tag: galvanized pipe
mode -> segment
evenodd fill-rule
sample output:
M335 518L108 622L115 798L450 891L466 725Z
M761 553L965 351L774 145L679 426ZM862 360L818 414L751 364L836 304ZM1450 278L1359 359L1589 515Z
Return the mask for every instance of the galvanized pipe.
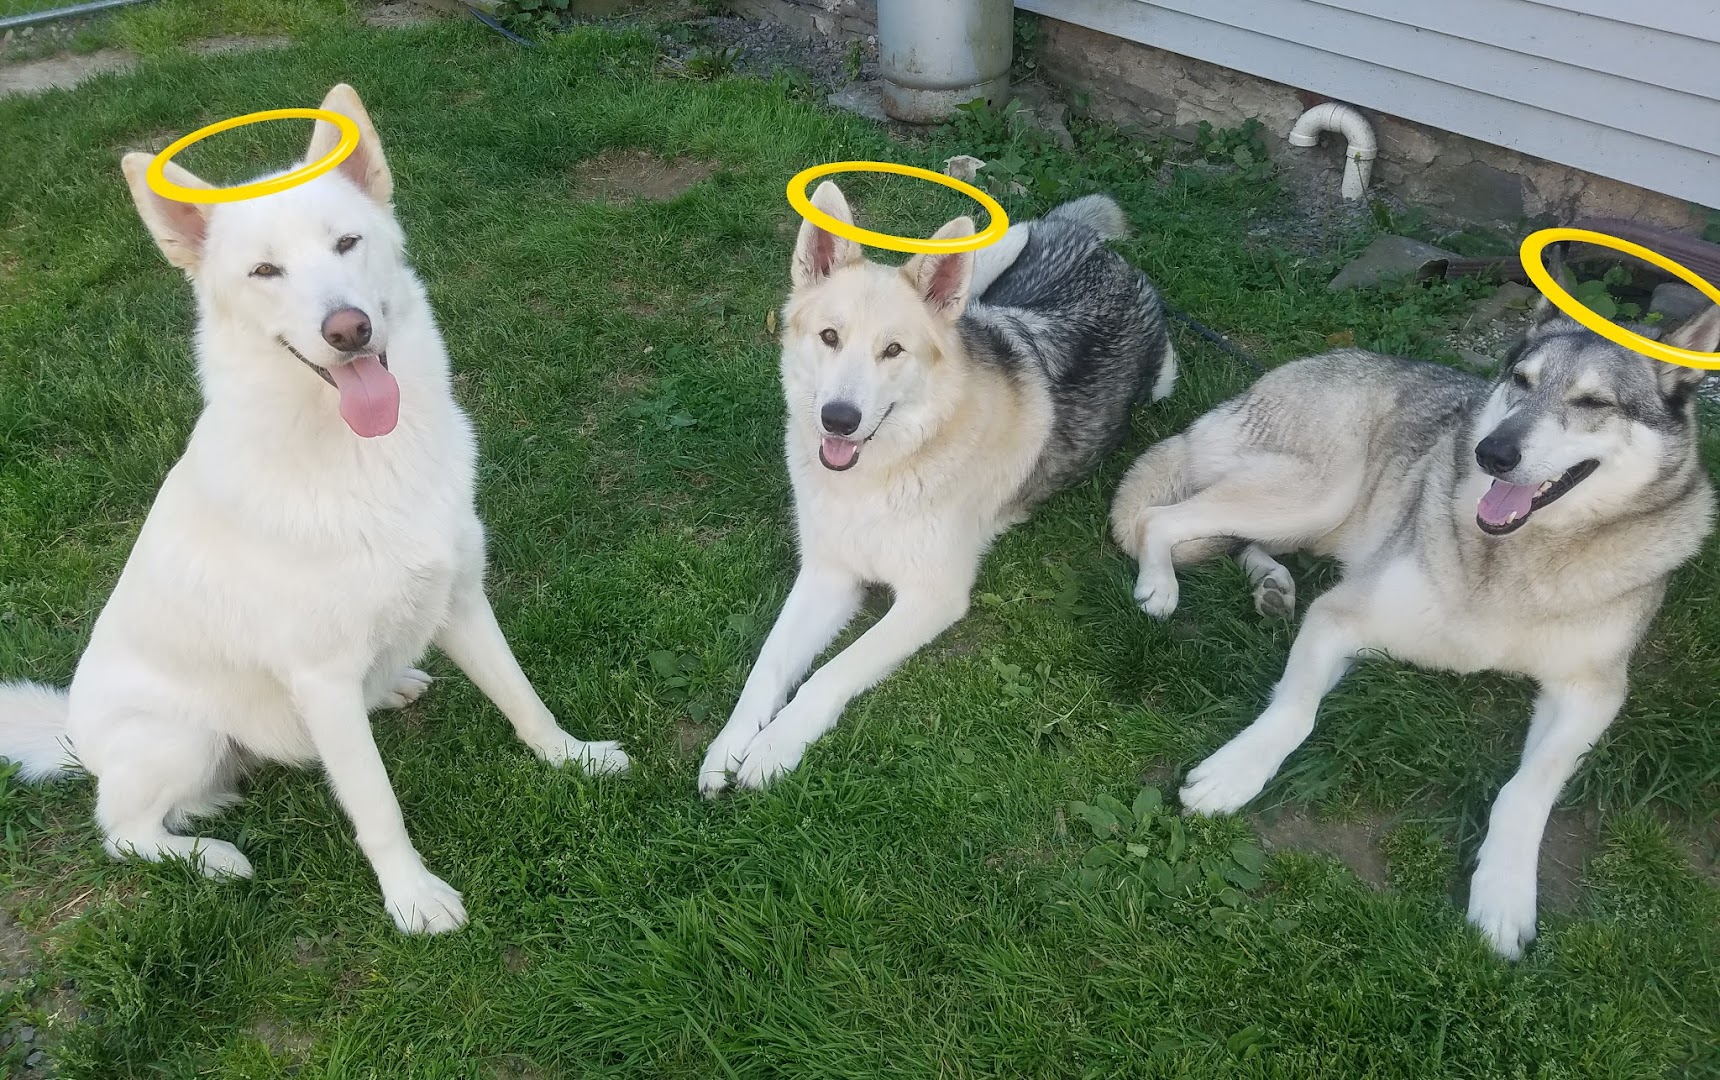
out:
M918 123L938 122L953 117L956 107L979 98L1001 106L1007 97L1013 38L1013 0L878 0L877 12L883 108L894 119Z
M61 8L0 18L0 31L46 23L62 19L95 14L107 10L151 1L147 0L88 0L90 1Z

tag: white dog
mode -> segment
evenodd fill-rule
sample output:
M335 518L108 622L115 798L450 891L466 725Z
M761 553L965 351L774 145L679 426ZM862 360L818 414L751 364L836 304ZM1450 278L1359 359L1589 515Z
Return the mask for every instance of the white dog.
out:
M629 762L615 744L583 742L563 732L519 668L483 594L483 533L474 505L475 449L471 426L452 396L447 357L423 288L405 261L402 232L391 211L392 179L372 124L356 94L343 84L322 105L357 121L362 142L336 171L283 193L211 207L163 200L145 184L146 154L128 154L122 163L138 212L165 256L189 276L198 300L197 365L206 403L182 459L170 470L66 693L29 685L0 686L0 752L38 780L63 772L71 755L98 780L96 815L110 855L190 859L210 875L249 876L251 864L231 843L176 832L186 819L229 804L240 772L249 761L321 762L379 880L389 914L403 932L443 932L465 924L461 895L426 868L411 841L369 726L368 710L412 702L431 681L412 666L434 642L494 701L532 752L550 763L576 762L596 772L623 772ZM318 159L335 144L336 129L319 121L306 160ZM208 186L171 164L168 177L185 186Z

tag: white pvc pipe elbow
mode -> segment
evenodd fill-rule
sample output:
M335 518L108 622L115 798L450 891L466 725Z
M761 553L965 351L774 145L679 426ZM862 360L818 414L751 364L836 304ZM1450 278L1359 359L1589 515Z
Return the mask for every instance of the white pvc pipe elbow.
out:
M1342 134L1346 140L1346 163L1341 188L1343 199L1354 201L1362 198L1368 183L1373 159L1377 156L1377 141L1372 127L1359 111L1350 106L1334 102L1326 102L1307 110L1297 121L1286 140L1294 147L1312 147L1318 144L1320 134L1328 131Z

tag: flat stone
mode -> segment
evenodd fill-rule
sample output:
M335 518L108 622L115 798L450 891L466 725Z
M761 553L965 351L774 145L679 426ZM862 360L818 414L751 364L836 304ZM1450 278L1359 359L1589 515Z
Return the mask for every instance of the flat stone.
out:
M1364 251L1341 270L1327 287L1331 291L1371 287L1391 279L1417 273L1429 264L1461 258L1456 254L1413 239L1388 234L1377 237Z
M1483 371L1489 371L1495 369L1500 362L1499 358L1467 348L1459 348L1457 351L1460 357L1466 364Z
M827 101L831 106L882 123L890 119L883 108L881 86L876 82L855 82L829 95Z
M1649 308L1650 313L1660 313L1667 322L1683 320L1703 311L1710 303L1707 297L1694 287L1678 282L1659 284L1653 291Z
M1075 145L1073 137L1067 126L1067 105L1042 87L1029 84L1012 88L1012 95L1020 104L1029 123L1049 135L1058 146L1065 150L1073 150Z
M1539 299L1540 294L1534 287L1514 282L1505 282L1493 294L1477 303L1465 322L1465 329L1490 324L1511 312L1526 310Z

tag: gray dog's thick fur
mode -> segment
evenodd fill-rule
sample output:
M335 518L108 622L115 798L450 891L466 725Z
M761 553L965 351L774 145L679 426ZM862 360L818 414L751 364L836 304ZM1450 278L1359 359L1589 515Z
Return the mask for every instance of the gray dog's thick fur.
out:
M1495 383L1437 365L1347 350L1289 363L1142 456L1126 477L1113 512L1114 536L1141 564L1135 598L1150 615L1166 616L1178 602L1173 564L1235 550L1250 573L1261 612L1286 615L1294 608L1294 584L1273 555L1296 550L1334 556L1344 564L1342 580L1310 605L1270 705L1251 726L1191 771L1181 795L1186 809L1211 813L1235 811L1252 799L1314 727L1316 707L1357 655L1371 651L1430 668L1522 672L1541 686L1519 769L1497 798L1472 882L1469 915L1498 951L1514 957L1535 934L1536 859L1546 819L1563 785L1624 703L1628 662L1659 607L1670 575L1700 550L1714 518L1714 492L1699 457L1694 395L1702 372L1650 360L1611 344L1547 308ZM1704 352L1720 345L1720 309L1709 309L1670 336L1674 344Z

